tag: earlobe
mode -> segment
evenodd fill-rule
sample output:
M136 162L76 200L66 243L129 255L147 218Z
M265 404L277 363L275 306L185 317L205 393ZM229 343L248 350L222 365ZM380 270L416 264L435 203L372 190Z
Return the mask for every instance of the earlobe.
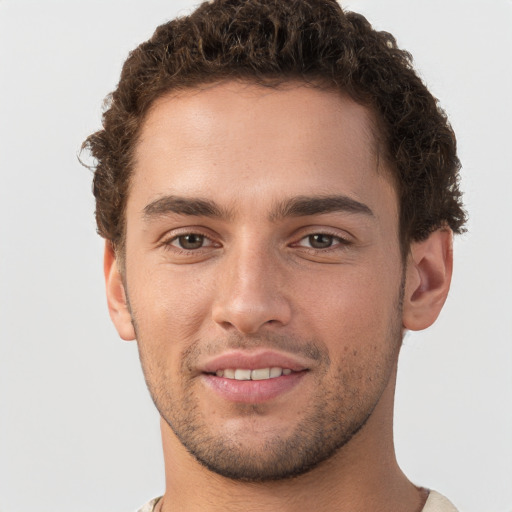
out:
M123 280L114 249L110 241L106 241L104 256L104 270L106 289L108 307L111 319L115 326L120 336L123 340L130 341L135 339L135 334L125 291Z
M410 330L422 330L432 325L437 318L444 304L450 287L453 263L452 232L449 228L441 228L431 233L426 240L412 243L407 261L406 276L403 310L403 327Z

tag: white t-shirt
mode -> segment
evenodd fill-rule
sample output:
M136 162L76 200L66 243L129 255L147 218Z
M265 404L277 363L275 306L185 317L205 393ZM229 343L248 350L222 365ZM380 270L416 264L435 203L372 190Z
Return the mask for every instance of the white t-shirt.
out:
M430 491L429 495L422 512L457 512L457 510L451 502L446 498L440 494L435 491Z
M430 492L422 512L457 512L457 510L449 500L440 494L435 491L430 491ZM155 498L146 504L137 511L139 512L153 512L156 504L161 498Z

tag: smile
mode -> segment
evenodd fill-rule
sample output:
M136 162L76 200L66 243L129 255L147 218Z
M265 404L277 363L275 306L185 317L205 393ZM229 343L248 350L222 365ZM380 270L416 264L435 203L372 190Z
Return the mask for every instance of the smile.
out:
M314 366L315 362L294 354L289 354L267 349L256 349L251 351L245 350L228 350L199 364L198 368L201 381L221 399L233 403L260 403L274 399L297 388Z
M272 379L292 374L292 370L288 368L274 367L268 367L266 368L262 368L250 370L251 369L231 369L217 370L214 374L218 377L222 377L241 381L254 380L265 380Z

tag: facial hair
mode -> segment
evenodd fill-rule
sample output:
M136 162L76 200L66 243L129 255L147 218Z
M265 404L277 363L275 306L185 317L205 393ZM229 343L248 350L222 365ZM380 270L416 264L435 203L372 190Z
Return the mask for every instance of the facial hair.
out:
M207 342L197 340L189 345L181 355L180 374L177 379L155 356L137 326L136 316L132 314L144 375L152 398L160 414L182 444L197 461L212 472L234 480L250 482L268 482L292 478L308 472L340 451L367 423L393 373L402 339L401 309L403 290L403 283L396 304L396 317L390 320L389 331L364 350L354 350L333 362L322 340L270 333L254 336L231 335L226 339ZM307 404L300 412L299 419L284 432L277 431L271 434L260 430L261 419L273 410L266 404L235 404L236 415L249 419L250 431L234 433L226 429L213 429L202 409L196 393L199 384L192 372L201 356L219 353L224 349L242 349L271 348L307 357L316 362L316 371L309 375L311 388L315 390Z

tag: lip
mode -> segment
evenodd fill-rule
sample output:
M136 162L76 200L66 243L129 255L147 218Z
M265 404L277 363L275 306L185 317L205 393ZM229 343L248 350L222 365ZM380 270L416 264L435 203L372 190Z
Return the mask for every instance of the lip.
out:
M230 351L205 362L200 369L202 373L201 378L204 384L218 396L229 402L254 404L272 400L290 391L300 384L303 378L307 375L309 368L305 361L290 355L268 350L254 352L240 351ZM227 369L247 369L251 370L270 367L278 367L292 369L291 374L264 380L250 380L242 381L215 376L215 371Z
M297 357L269 350L259 350L254 352L242 351L231 351L220 355L206 361L199 368L201 372L213 374L219 370L230 369L247 369L252 370L262 368L275 367L288 368L295 372L300 372L309 369L307 362Z
M290 391L298 385L303 378L307 375L307 371L302 371L298 372L294 372L289 375L274 378L266 380L254 381L240 381L217 376L210 374L203 374L201 377L206 386L223 399L231 402L252 404L266 402L278 397Z

